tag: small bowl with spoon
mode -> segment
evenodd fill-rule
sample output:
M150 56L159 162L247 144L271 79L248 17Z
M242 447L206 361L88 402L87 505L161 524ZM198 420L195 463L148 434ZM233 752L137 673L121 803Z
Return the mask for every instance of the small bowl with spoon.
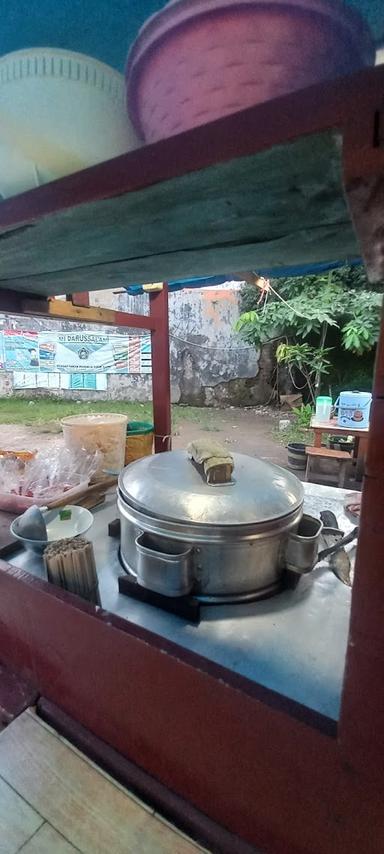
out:
M38 554L42 554L47 545L62 539L69 539L83 535L89 530L93 523L93 515L88 509L75 505L68 505L59 508L49 509L32 506L13 521L10 527L11 534L26 548Z

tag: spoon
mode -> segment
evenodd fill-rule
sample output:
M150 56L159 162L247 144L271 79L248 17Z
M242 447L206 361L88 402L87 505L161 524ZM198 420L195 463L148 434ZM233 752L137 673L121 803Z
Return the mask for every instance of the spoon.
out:
M26 539L44 541L48 541L48 538L46 524L40 508L34 505L27 509L15 522L15 529L16 533Z

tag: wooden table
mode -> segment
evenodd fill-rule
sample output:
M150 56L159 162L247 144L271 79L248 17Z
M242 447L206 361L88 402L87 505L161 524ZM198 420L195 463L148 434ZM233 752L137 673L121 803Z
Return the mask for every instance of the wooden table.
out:
M353 436L355 439L353 457L356 463L356 478L361 479L364 469L364 462L367 450L369 433L369 427L361 429L357 428L343 427L339 426L336 419L332 419L322 422L318 422L314 416L311 421L311 428L314 433L314 447L320 448L322 443L322 438L324 434L328 434L342 436Z

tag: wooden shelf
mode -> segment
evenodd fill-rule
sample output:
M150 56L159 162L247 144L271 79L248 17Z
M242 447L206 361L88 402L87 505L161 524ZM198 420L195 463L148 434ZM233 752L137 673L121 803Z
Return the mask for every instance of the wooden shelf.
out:
M234 270L352 259L360 254L345 196L345 178L354 181L372 169L372 154L366 151L367 126L370 122L373 140L375 117L381 107L384 88L384 67L378 67L254 107L172 138L138 150L0 203L0 289L44 296L199 275L220 274ZM342 149L348 141L348 157Z

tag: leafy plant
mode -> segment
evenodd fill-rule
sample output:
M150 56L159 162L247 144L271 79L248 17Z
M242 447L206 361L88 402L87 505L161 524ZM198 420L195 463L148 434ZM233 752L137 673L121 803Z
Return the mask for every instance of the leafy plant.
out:
M373 350L378 340L383 287L378 285L376 290L369 285L363 267L347 267L319 276L293 277L271 280L271 287L260 304L260 289L247 283L242 290L241 303L244 310L235 327L244 340L258 347L268 342L280 341L276 354L278 364L284 364L295 373L299 372L303 376L309 397L313 400L320 388L321 382L334 366L335 357L340 349L361 356ZM334 348L325 346L327 338L331 338ZM333 349L331 361L330 354Z
M315 403L316 395L316 386L318 383L318 378L327 373L331 365L328 355L330 348L315 348L306 343L300 344L290 344L282 343L277 347L276 354L277 364L286 364L290 367L295 367L300 371L304 378L313 403Z
M287 446L288 443L293 442L298 442L307 445L313 444L314 438L314 433L307 427L300 427L298 423L294 420L283 430L279 430L278 428L274 428L273 433L274 439L280 444Z
M310 427L311 420L313 413L313 407L309 404L303 404L299 407L294 407L292 411L295 417L295 421L298 428L303 429Z
M378 341L380 328L380 315L379 311L370 311L372 306L364 306L364 302L358 309L356 308L352 316L349 321L345 323L341 331L343 347L348 351L354 352L359 356L371 350Z

